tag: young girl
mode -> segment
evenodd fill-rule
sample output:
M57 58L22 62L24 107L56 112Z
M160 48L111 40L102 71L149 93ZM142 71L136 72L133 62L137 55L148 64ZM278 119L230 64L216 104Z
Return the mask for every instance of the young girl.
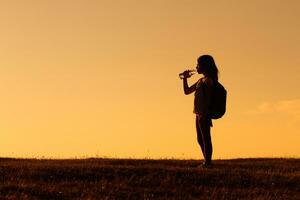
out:
M209 115L209 109L213 88L214 81L218 81L218 69L216 65L212 56L208 55L203 55L198 58L198 63L196 68L198 73L204 75L204 77L199 79L199 80L189 88L187 80L190 76L189 70L183 71L183 81L184 93L187 95L195 92L194 105L194 111L193 111L196 115L196 121L197 139L202 151L205 160L203 164L204 167L208 167L211 166L212 152L211 132L210 127L212 127L212 121Z

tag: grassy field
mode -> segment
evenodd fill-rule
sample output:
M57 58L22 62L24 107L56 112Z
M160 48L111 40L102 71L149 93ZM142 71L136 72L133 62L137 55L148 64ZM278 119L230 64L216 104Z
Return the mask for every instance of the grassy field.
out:
M125 159L77 159L73 160L21 159L0 158L0 199L114 199L216 199L220 200L225 199L264 199L300 199L300 159L245 159L223 160L215 160L213 168L202 168L198 165L202 162L199 160L153 160L147 159L143 160Z

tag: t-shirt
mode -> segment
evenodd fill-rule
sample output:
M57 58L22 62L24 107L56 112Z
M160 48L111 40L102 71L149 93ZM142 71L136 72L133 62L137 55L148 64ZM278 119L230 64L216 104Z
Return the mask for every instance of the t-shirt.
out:
M208 116L209 114L209 107L211 100L212 93L213 87L213 81L211 78L207 77L202 77L204 78L199 79L196 86L196 90L194 94L194 108L193 113L197 114L201 116Z

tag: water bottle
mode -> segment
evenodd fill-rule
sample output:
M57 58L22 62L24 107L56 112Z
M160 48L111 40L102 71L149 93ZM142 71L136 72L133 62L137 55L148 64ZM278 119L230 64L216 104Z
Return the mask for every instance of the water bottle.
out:
M189 72L189 76L191 76L195 74L196 72L196 70L188 70ZM183 79L184 77L184 72L183 72L179 74L180 79Z

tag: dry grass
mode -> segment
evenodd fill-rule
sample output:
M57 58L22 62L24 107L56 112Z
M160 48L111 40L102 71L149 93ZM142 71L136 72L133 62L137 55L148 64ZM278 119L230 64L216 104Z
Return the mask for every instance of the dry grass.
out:
M213 167L208 169L197 167L202 162L198 160L153 160L115 159L93 159L59 160L18 159L0 158L0 199L219 199L217 200L227 199L300 199L300 159L250 159L216 160Z

